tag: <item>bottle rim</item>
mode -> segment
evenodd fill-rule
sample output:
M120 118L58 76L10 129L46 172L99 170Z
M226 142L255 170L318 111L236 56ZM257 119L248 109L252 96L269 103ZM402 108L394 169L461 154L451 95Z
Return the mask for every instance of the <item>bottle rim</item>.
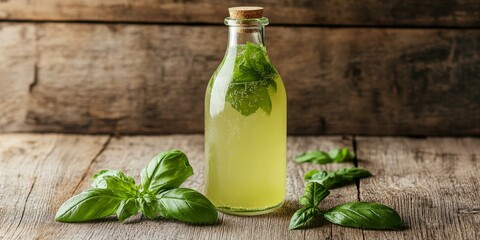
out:
M226 17L224 21L225 25L226 25L230 27L258 27L265 26L269 24L269 22L268 18L262 17L263 18L245 19L235 19L228 17Z

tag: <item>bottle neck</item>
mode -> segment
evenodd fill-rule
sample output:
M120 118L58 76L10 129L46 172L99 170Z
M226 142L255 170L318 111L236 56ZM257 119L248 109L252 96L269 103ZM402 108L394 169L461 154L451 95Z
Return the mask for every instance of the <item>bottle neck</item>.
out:
M231 47L235 47L239 45L244 45L248 42L250 42L254 44L265 46L264 38L265 34L265 26L244 27L240 26L229 26L229 37L228 46Z

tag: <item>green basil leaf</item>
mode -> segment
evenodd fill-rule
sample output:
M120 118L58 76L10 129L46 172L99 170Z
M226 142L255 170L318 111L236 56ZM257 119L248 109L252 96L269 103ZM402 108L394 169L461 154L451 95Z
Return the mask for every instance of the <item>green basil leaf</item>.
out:
M137 203L142 214L148 218L148 219L153 220L157 219L160 215L160 210L156 198L148 195L146 195L142 198L137 199Z
M130 177L119 171L115 170L103 170L98 174L94 174L93 180L92 187L97 188L106 188L111 190L115 192L116 194L125 198L132 198L136 197L138 193L138 189L133 178Z
M203 195L195 190L184 188L177 188L165 192L157 196L161 215L166 218L173 219L194 224L212 224L216 223L218 217L218 213L214 205Z
M193 174L193 170L189 163L186 155L179 150L171 150L159 154L149 162L147 166L142 170L141 174L142 190L149 192L154 195L158 194L162 191L179 187L185 180Z
M323 215L327 220L335 224L348 227L372 229L378 229L399 230L403 228L401 218L395 210L387 206L381 204L365 202L353 202L334 207L325 212Z
M107 176L110 176L115 177L122 180L123 181L132 185L136 185L134 179L126 175L122 172L117 170L102 170L98 173L93 175L93 178L92 187L97 188L108 188L107 185L108 185L104 178Z
M85 191L67 200L59 209L55 216L55 220L61 222L81 222L104 218L113 215L116 211L122 200L122 197L118 195L109 189L96 188Z
M351 183L355 183L355 179L359 179L369 177L373 175L370 172L364 169L353 167L351 168L347 168L329 172L317 172L312 175L312 170L305 175L305 179L311 182L316 182L321 184L328 189L344 186Z
M340 149L334 149L332 150L328 153L321 151L308 151L301 154L295 157L295 161L301 163L309 162L318 164L337 163L343 162L350 161L354 159L354 154L347 148L344 148Z
M312 170L306 173L305 172L304 179L307 180L316 179L320 179L320 178L328 175L329 174L325 171L316 170Z
M130 199L126 199L122 200L116 212L117 218L122 222L126 219L138 213L139 208L138 208L136 199L132 198L128 198Z
M291 219L289 226L289 229L292 230L301 228L305 228L308 223L316 216L321 214L321 213L318 208L314 207L303 207L295 212Z
M324 186L318 183L314 182L311 182L306 185L304 192L304 194L300 199L300 204L307 207L314 207L316 208L322 200L326 198L330 193Z
M267 88L261 84L257 82L247 82L249 83L236 84L232 83L229 88L227 92L226 101L230 103L230 105L244 116L248 116L256 112L260 107L268 114L270 114L272 107L271 100Z
M226 102L243 115L248 116L256 112L259 108L263 110L269 115L272 109L272 104L268 89L271 87L275 92L277 87L275 80L278 76L278 73L270 62L264 46L254 44L248 41L245 46L241 45L237 47L237 54L231 82L227 90L226 98Z
M343 148L341 149L332 149L329 153L329 155L333 162L337 162L335 163L342 162L352 160L354 159L354 153L352 152L347 148Z
M111 176L105 176L104 179L107 185L107 188L113 191L119 195L126 198L133 198L137 196L138 192L137 186L128 182L124 181L121 179L117 177Z
M301 163L309 162L314 163L321 164L330 163L332 162L331 159L327 153L320 151L307 151L309 152L305 152L295 157L295 161Z

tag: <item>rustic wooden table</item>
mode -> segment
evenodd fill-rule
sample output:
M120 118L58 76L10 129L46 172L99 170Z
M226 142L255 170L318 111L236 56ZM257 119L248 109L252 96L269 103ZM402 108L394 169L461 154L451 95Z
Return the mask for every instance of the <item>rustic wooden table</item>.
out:
M55 212L65 200L89 187L92 175L102 169L120 169L138 179L140 170L157 152L178 147L186 152L196 173L184 184L203 191L203 135L144 136L114 137L103 135L25 134L0 134L0 239L131 239L135 238L146 239L480 239L480 211L480 138L428 138L424 139L365 137L290 137L288 141L288 176L287 187L288 193L284 207L275 213L258 217L238 217L220 214L220 224L213 226L194 226L172 221L135 221L125 224L114 221L102 221L94 223L76 224L58 223L54 221ZM318 227L305 230L288 231L289 218L299 206L297 200L302 193L304 184L303 173L314 168L334 169L357 165L373 172L374 177L361 180L360 184L333 190L330 196L321 204L321 209L355 200L380 202L396 209L403 219L407 229L400 231L374 231L339 227L325 222L317 222ZM292 161L293 156L306 150L327 149L345 146L355 149L359 160L353 163L319 166L308 164L297 164Z

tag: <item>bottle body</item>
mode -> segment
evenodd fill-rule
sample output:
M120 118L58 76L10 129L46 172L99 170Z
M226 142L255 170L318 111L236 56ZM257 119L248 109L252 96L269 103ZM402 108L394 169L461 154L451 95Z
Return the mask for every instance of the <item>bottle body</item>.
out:
M205 100L205 151L206 167L205 178L206 182L205 193L220 211L241 215L256 215L271 212L282 205L285 197L286 187L286 131L287 105L285 88L280 77L269 61L263 42L254 43L250 42L243 43L230 44L223 61L211 79L207 88Z

